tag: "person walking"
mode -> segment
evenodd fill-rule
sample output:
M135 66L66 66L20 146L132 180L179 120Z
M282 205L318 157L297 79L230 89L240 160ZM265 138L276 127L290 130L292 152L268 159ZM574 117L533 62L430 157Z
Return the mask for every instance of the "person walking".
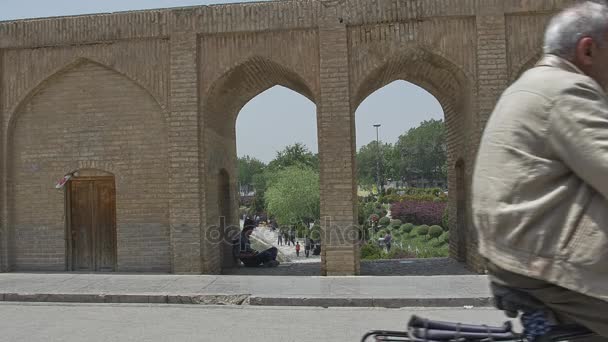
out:
M305 237L305 257L308 258L310 253L311 245L311 241L310 237Z
M299 257L300 247L299 241L298 241L295 246L296 252L296 256Z
M280 246L284 245L283 244L282 234L280 232L278 235L278 245Z

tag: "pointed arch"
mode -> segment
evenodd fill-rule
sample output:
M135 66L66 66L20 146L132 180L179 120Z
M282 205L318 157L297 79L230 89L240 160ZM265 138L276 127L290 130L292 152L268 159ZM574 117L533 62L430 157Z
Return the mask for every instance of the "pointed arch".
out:
M205 121L206 125L213 128L219 133L226 133L222 126L233 128L239 111L248 102L256 96L273 86L280 85L292 90L306 97L316 104L316 94L312 91L312 87L306 82L304 78L291 69L284 66L266 57L255 56L247 59L233 67L212 83L207 93L203 96Z
M461 220L465 217L466 203L457 197L459 193L464 194L467 186L463 174L459 173L461 169L454 167L458 153L466 148L468 130L476 126L472 112L475 108L474 97L476 91L474 85L474 78L469 75L458 65L447 58L422 46L417 46L412 48L406 48L393 55L384 58L366 73L357 84L353 85L351 101L353 112L359 107L362 101L375 91L397 80L410 82L424 89L436 98L443 110L445 118L447 154L447 164L453 167L448 168L448 196L450 217L449 221L450 229L456 231L458 225L463 226L467 223ZM458 165L464 165L462 160Z
M228 208L230 212L220 213L217 203L225 193L236 194L237 165L236 148L236 120L240 111L248 102L261 93L274 86L279 85L299 93L316 104L317 95L303 77L293 70L266 57L256 56L246 59L231 68L211 83L207 91L203 90L199 128L199 138L200 150L205 156L200 159L202 163L200 167L201 177L206 180L201 185L201 196L205 197L200 201L205 203L205 213L208 228L217 224L219 216L230 214L230 222L238 222L237 218L238 214L236 206ZM221 270L221 250L215 246L203 240L203 260L209 260L207 268L215 272ZM230 181L226 189L225 179Z
M63 270L65 261L63 249L65 242L65 194L55 189L53 183L67 172L79 169L100 169L116 175L118 250L118 270L155 270L166 271L170 269L170 252L168 212L169 190L166 180L168 176L168 140L166 111L152 94L132 79L104 65L88 59L78 59L56 72L29 92L11 114L6 136L5 155L8 207L11 244L11 264L13 269L36 269ZM36 253L46 255L43 262L32 263L31 255ZM34 239L38 235L43 235L42 239ZM46 245L36 245L45 240ZM149 249L150 245L155 245L155 250ZM156 260L153 264L144 260Z
M407 48L385 59L372 69L368 73L354 89L352 102L354 110L372 93L390 83L397 80L404 80L420 86L436 97L443 107L453 107L456 111L465 105L466 97L460 96L471 86L470 77L458 66L446 58L421 46L413 48Z
M113 68L103 63L97 61L91 58L79 57L48 74L44 79L27 91L24 94L8 111L9 115L7 128L10 130L16 120L16 113L18 113L23 105L24 105L42 89L46 87L66 73L86 63L91 63L102 67L122 76L145 91L158 105L162 110L165 121L168 117L168 113L167 109L156 95L149 89L128 75Z

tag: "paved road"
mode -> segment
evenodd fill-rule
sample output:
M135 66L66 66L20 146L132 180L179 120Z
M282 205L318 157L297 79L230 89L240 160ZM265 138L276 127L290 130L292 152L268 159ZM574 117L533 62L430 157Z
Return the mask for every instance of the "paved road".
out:
M0 328L2 341L64 341L68 342L97 341L272 341L280 342L293 341L358 341L361 335L372 328L395 329L402 328L412 314L436 319L499 325L507 319L501 312L489 308L469 309L440 308L430 309L415 308L401 309L354 308L334 308L324 309L316 308L225 306L117 304L49 304L27 303L0 303Z

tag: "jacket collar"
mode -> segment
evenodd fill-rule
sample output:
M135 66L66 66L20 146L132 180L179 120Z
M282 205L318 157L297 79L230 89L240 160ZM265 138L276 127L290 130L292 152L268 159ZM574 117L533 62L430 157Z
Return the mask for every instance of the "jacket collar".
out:
M556 67L566 71L572 72L580 74L584 74L579 68L569 61L565 59L555 55L550 54L546 54L537 62L535 66L543 66Z

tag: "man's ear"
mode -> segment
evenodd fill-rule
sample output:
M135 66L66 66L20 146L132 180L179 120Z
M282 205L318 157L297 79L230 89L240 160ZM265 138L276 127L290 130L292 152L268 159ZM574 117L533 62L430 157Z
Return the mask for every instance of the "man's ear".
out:
M575 58L577 62L583 65L591 65L594 53L595 43L591 37L583 37L578 43L576 47L576 54Z

